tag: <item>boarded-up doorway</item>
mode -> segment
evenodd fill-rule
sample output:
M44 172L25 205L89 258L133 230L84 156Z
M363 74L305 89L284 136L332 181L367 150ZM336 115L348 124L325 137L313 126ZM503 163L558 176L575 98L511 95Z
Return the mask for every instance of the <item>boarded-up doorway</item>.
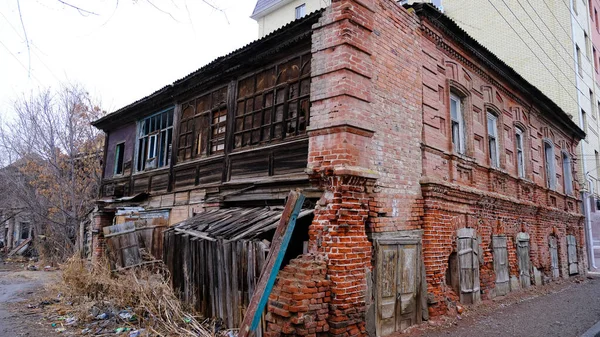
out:
M559 269L559 262L558 255L557 242L557 238L554 236L549 236L549 246L551 262L551 269L552 277L556 279L560 276Z
M460 302L466 304L473 304L480 301L479 257L479 245L475 230L471 228L462 228L457 231L457 248L459 275L460 291Z
M571 235L567 235L567 245L568 259L569 275L579 274L578 273L578 260L577 253L576 240L575 236Z
M416 239L396 239L392 240L376 240L377 257L376 266L376 308L377 336L383 336L406 329L410 326L420 322L421 315L420 294L421 270L420 241Z
M502 296L507 294L510 290L510 284L508 264L507 239L506 236L493 236L493 248L494 268L496 276L495 289L497 296Z
M531 284L531 269L529 240L529 234L522 232L517 234L517 249L518 261L520 273L520 283L522 288L528 288Z

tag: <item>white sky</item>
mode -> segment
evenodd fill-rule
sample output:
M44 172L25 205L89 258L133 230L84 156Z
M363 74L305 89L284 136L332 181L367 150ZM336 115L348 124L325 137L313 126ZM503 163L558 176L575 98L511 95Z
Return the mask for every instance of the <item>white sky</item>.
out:
M217 7L223 9L226 15L213 9L200 0L63 0L100 15L82 15L76 10L62 4L57 0L20 0L21 12L31 48L31 62L29 58L16 0L0 0L0 115L10 116L14 99L20 95L46 87L55 87L62 82L74 82L82 84L93 96L102 100L102 108L110 112L135 101L192 72L216 58L226 54L256 39L258 34L257 22L249 18L256 0L207 0Z

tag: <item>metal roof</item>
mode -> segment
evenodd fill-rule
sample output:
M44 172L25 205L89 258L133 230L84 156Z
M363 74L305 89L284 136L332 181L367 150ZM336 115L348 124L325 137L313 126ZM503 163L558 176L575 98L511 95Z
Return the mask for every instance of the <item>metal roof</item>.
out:
M167 230L172 231L206 240L213 241L217 239L222 239L232 241L243 239L253 239L268 231L276 229L284 209L283 207L270 207L244 208L234 207L236 208L217 209L204 212L178 223ZM298 216L298 220L313 213L313 209L303 209Z

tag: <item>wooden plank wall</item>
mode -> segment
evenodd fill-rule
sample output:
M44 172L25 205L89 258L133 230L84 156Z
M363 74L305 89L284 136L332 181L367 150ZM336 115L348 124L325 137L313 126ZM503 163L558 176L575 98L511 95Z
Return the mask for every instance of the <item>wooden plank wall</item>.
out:
M206 317L217 317L222 319L227 328L236 328L241 325L244 314L257 283L268 252L267 244L257 240L240 240L228 242L224 240L209 241L173 231L166 231L165 235L163 259L166 263L172 275L172 286L185 302L194 306L199 313ZM264 318L255 336L262 336L264 324Z

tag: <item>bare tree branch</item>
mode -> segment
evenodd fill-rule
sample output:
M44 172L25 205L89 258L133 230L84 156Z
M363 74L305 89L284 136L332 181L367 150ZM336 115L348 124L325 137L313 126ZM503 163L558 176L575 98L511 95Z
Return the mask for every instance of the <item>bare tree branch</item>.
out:
M66 2L62 0L56 0L59 2L65 5L75 9L81 14L83 15L84 14L94 15L98 16L99 14L94 12L83 9L79 7Z
M156 9L161 12L169 16L175 21L179 23L181 23L170 13L165 11L158 7L150 0L145 0Z

